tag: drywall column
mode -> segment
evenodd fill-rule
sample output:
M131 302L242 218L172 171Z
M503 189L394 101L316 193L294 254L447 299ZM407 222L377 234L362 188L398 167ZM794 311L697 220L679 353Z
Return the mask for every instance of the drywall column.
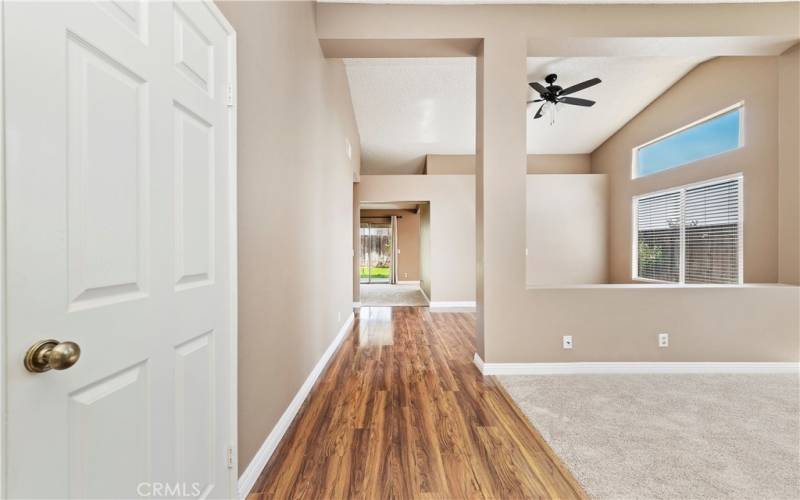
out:
M476 349L479 355L486 361L491 361L491 337L496 332L516 332L525 292L526 162L526 100L527 96L526 39L521 33L486 37L480 47L477 63L476 191L477 325Z
M420 247L419 251L420 259L420 286L428 299L431 300L432 296L431 265L431 211L430 202L420 203L420 232L419 241Z
M800 285L800 197L798 193L800 186L800 146L797 141L800 134L800 45L796 45L778 58L778 157L778 196L779 200L778 213L778 228L779 282Z

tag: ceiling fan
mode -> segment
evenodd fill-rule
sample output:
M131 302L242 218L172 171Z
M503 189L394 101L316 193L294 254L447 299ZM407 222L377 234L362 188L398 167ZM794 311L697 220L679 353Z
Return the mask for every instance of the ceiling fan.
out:
M560 103L588 107L594 106L595 102L591 100L572 97L567 96L574 93L601 83L600 78L594 78L572 86L565 88L555 85L557 78L557 74L550 74L545 77L546 87L538 82L533 82L529 83L530 87L538 93L540 97L527 103L545 102L539 107L533 119L541 118L544 107L548 105L551 111L551 124L553 123L556 104Z

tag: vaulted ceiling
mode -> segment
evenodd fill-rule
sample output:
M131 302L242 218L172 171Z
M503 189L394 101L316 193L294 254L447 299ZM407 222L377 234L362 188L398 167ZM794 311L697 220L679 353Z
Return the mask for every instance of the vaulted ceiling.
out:
M474 58L430 58L426 59L349 59L345 61L362 147L362 174L410 174L423 172L426 154L473 154L475 150L475 78L476 64ZM538 105L530 105L528 114L527 147L529 154L574 154L591 152L656 98L701 62L701 58L671 57L590 57L586 58L528 58L528 81L542 81L547 73L558 73L558 83L565 87L593 77L601 78L603 83L574 95L598 101L591 109L561 105L553 126L543 119L533 120Z

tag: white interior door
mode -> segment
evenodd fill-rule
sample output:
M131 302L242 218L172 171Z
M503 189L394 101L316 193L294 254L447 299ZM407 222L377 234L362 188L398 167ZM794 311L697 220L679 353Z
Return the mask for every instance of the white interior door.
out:
M231 400L233 323L232 233L234 172L232 132L234 111L228 104L228 86L232 79L234 36L211 2L81 2L66 3L6 2L4 8L6 184L6 412L6 493L10 498L117 498L189 496L229 497L234 490L235 474L227 463L233 436ZM79 344L81 358L69 369L32 374L22 365L27 349L37 341L50 338Z

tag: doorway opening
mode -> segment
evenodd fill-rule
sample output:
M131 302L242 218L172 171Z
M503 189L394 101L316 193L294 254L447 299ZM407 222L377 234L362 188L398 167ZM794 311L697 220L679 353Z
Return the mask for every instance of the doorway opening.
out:
M361 284L384 283L396 283L396 276L394 270L394 260L393 256L395 246L394 233L391 222L366 222L362 221L360 227L361 254L360 261L360 280Z
M355 263L359 288L358 295L361 306L427 306L429 302L421 284L421 222L426 211L421 209L425 202L361 202L359 206L358 221L358 259Z

